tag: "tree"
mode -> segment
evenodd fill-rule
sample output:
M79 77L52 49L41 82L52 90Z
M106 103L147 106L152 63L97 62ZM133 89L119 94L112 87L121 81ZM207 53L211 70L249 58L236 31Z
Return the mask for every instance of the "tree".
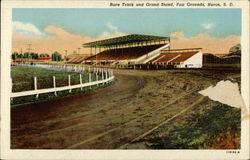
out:
M18 58L19 56L20 55L16 52L13 52L11 56L12 60L14 60Z
M19 54L18 57L19 58L23 58L23 54Z
M229 53L231 53L241 51L241 45L239 44L236 45L230 48Z
M45 53L41 54L40 53L40 57L50 57L50 55Z
M38 53L31 52L33 53L30 54L32 59L37 59L39 57L38 54Z
M52 61L61 61L61 57L62 57L60 53L56 51L56 53L55 51L52 55Z
M31 54L29 52L25 52L23 56L23 58L32 58Z

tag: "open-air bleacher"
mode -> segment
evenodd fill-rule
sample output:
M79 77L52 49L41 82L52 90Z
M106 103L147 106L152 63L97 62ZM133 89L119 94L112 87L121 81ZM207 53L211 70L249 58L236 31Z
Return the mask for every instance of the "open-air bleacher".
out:
M96 55L90 57L85 60L126 60L135 59L140 57L150 52L155 50L160 47L164 45L165 44L156 44L158 45L140 46L134 47L122 48L112 49L106 50L101 52Z

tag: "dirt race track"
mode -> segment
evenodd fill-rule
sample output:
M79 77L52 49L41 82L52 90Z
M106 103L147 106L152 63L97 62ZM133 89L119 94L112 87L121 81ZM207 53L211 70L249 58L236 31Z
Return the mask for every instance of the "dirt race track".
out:
M49 148L58 149L62 148L67 149L116 149L120 148L137 149L143 149L148 147L143 143L133 143L134 141L139 140L145 137L149 137L157 133L164 134L164 130L161 129L162 126L171 123L191 111L194 111L195 107L210 105L212 102L197 92L211 85L216 83L216 80L201 76L183 73L173 73L176 71L162 71L116 70L115 75L117 80L115 84L108 87L85 93L48 102L18 106L11 109L11 148Z

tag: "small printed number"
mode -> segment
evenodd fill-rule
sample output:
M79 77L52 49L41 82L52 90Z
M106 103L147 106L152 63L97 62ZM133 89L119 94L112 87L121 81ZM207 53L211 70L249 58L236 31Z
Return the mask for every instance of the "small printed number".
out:
M239 151L226 151L226 153L236 153L236 154L241 152Z

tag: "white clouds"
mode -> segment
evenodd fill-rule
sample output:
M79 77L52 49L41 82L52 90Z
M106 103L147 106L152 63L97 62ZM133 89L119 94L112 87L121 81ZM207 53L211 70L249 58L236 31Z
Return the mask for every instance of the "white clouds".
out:
M214 53L218 54L223 53L228 53L229 49L233 46L239 43L240 43L240 37L235 35L230 35L225 37L219 38L213 37L207 33L203 33L196 35L192 37L186 37L184 33L185 32L178 31L180 32L175 32L169 35L172 37L174 37L177 39L171 39L171 47L172 49L185 48L203 48L203 52L206 53Z
M32 34L40 36L43 34L36 26L30 23L23 23L18 21L14 21L13 24L13 32L19 32Z
M13 40L12 47L13 51L15 51L19 52L20 48L24 48L24 44L31 43L34 48L34 51L40 53L52 53L55 51L57 51L61 53L65 53L65 49L67 49L69 54L72 53L78 49L76 48L82 47L82 44L85 43L93 41L116 37L125 35L123 34L125 33L118 32L114 33L108 32L104 32L100 35L99 36L94 38L86 35L83 35L75 34L56 26L50 25L51 26L47 26L44 30L44 33L41 33L42 35L51 34L55 36L39 36L39 38L33 34L39 35L40 31L33 33L36 30L33 30L32 35L30 34L24 34L24 32L30 32L28 33L32 32L29 30L27 31L27 28L20 30L19 26L19 30L13 33ZM82 48L80 53L89 54L90 54L90 49L88 48Z
M213 23L204 23L200 25L206 30L209 30L215 27L215 24Z
M117 33L118 31L118 27L114 26L112 23L108 22L106 25L111 32L113 33Z
M126 35L125 33L119 32L119 31L118 27L113 25L113 24L109 22L105 24L107 25L106 26L109 30L110 31L105 31L100 34L97 38L99 40L104 39L117 37Z

